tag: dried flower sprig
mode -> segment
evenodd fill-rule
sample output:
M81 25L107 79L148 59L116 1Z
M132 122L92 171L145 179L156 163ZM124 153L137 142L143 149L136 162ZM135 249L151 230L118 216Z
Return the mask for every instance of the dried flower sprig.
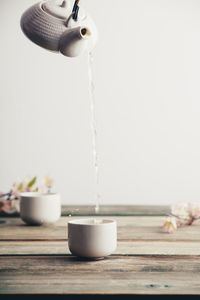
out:
M178 227L186 225L191 225L196 221L200 219L200 203L196 202L191 202L187 203L179 203L171 207L171 212L168 216L163 225L164 232L171 233L173 233Z
M53 180L50 176L46 176L43 178L39 178L39 180L36 176L32 177L28 176L22 180L14 183L12 186L11 190L7 193L0 193L0 212L4 212L10 214L17 212L19 212L19 207L20 193L25 192L33 192L50 193L53 185Z

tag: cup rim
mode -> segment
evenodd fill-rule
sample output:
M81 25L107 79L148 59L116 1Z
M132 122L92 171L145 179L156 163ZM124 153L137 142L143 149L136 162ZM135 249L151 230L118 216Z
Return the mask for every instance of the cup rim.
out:
M94 218L90 217L92 218L79 219L75 219L68 221L68 225L69 224L77 226L107 226L111 224L116 224L116 220L110 219L96 219L96 220L99 220L103 222L99 223L91 223L87 222L90 221L95 220L95 216Z
M59 196L59 194L57 193L50 193L34 192L22 192L21 194L20 192L20 197L31 197L29 198L36 197L44 197L55 196Z

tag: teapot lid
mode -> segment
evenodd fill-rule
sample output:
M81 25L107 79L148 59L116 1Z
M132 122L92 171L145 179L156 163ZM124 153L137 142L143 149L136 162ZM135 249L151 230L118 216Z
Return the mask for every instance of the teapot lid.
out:
M68 0L49 0L43 3L42 4L42 9L49 14L55 17L60 19L64 19L68 18L72 11L72 7L70 1Z

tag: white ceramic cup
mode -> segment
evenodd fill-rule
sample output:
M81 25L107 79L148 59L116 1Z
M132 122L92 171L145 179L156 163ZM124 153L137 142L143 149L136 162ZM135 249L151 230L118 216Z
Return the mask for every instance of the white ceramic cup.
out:
M90 218L88 219L78 219L72 220L68 222L68 237L69 249L72 254L76 256L95 259L99 259L109 255L115 251L117 244L117 226L115 220L101 219Z
M61 208L60 195L55 193L50 193L44 194L37 192L26 192L20 194L20 216L23 221L28 224L34 225L38 225L54 223L55 222L60 218L61 212Z

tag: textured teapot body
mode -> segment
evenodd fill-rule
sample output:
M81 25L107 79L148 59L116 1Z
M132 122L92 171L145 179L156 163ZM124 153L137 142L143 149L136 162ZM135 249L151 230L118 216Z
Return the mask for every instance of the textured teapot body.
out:
M80 10L77 20L72 19L72 6L70 1L48 0L48 1L35 4L24 12L21 19L21 27L25 35L32 41L42 47L51 51L60 52L65 55L71 57L77 56L86 50L89 51L95 46L97 39L97 31L94 23L90 16L81 9Z

